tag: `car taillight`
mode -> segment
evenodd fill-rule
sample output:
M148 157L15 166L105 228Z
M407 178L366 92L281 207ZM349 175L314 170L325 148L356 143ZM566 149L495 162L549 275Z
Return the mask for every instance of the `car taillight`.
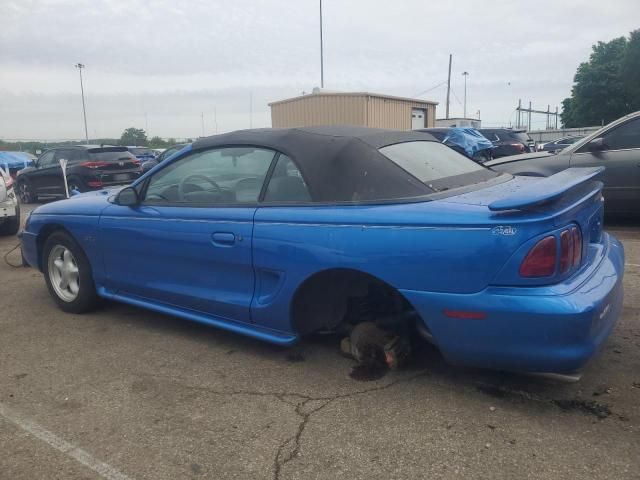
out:
M512 143L511 146L518 148L521 153L525 152L525 145L521 143Z
M523 277L533 278L538 277L545 277L553 275L555 271L557 250L555 236L548 236L538 242L529 252L520 266L520 275Z
M94 169L104 167L110 164L108 162L100 161L86 161L88 162L83 162L78 165L88 168Z
M91 181L89 181L88 180L87 185L94 188L103 186L102 182L99 180L95 180Z
M553 275L555 271L557 253L557 243L556 236L547 236L538 242L529 252L520 266L520 275L527 278L548 277ZM559 273L564 274L574 267L579 266L582 260L582 235L580 229L575 226L564 230L560 234Z
M573 257L572 250L573 246L573 242L570 236L569 230L565 230L561 232L560 239L560 273L564 273L568 271L568 270L572 264Z
M572 227L571 232L572 241L573 245L573 252L572 265L575 266L580 265L582 258L582 237L580 229L576 227Z

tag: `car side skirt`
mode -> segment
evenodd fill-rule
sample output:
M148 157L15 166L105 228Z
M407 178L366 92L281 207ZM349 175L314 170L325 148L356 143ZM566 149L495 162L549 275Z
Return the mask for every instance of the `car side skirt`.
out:
M296 335L286 334L263 328L254 324L246 324L235 322L231 320L213 316L168 305L155 303L144 299L125 295L108 291L105 287L98 287L97 292L101 297L173 316L240 334L263 341L282 346L290 346L296 343L300 338Z

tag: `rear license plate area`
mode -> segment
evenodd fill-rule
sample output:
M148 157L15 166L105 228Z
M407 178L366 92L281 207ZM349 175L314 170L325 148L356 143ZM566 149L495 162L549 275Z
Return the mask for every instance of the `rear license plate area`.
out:
M121 173L123 174L113 174L112 176L112 180L115 181L126 181L130 179L130 175L125 173Z

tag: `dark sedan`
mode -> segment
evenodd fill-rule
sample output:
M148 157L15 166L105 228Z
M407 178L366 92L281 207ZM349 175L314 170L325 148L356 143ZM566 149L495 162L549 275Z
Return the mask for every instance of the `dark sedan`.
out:
M157 165L170 157L174 154L183 149L187 144L177 144L170 147L163 151L163 152L153 159L148 159L142 163L142 168L143 172L146 172Z
M584 134L579 136L568 136L552 141L545 143L538 144L537 149L539 151L556 152L561 150L571 145L584 138Z
M62 198L66 196L63 173L60 163L61 158L67 160L66 174L69 191L75 190L81 192L101 189L108 186L129 184L140 176L141 172L140 161L124 147L76 146L55 148L46 151L40 156L34 166L23 169L18 174L16 179L18 195L22 203L30 203L40 198Z
M571 167L592 167L601 166L606 167L600 178L604 183L605 210L608 214L625 215L640 215L640 110L615 121L556 154L544 152L506 157L488 162L484 164L495 170L521 175L536 176L549 176Z
M535 151L535 143L525 130L520 130L504 128L483 128L478 131L495 145L492 154L493 158L497 158L507 156L516 155Z

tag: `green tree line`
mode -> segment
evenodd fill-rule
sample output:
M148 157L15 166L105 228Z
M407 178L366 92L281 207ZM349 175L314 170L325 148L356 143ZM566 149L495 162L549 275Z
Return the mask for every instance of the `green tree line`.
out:
M165 140L159 136L155 136L148 139L145 130L131 127L124 130L120 138L103 138L89 139L89 143L95 145L137 146L145 146L151 148L167 148L174 145L179 142L174 138L169 138ZM35 141L11 142L0 140L0 151L23 151L33 153L42 152L50 148L64 146L81 144L85 142L79 141L43 142ZM186 141L191 143L191 138Z
M607 42L599 42L593 46L589 59L579 65L575 75L571 95L562 102L561 120L565 127L579 127L606 124L629 113L640 110L640 29L632 32L629 37L620 37Z

